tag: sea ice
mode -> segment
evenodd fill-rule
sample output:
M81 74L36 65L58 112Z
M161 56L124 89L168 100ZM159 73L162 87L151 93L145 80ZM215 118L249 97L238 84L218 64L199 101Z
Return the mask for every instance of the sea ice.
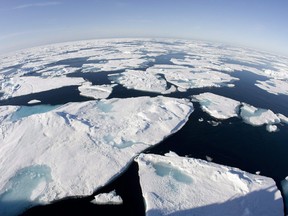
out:
M266 126L266 130L269 132L276 132L278 128L277 127L276 125L267 124Z
M235 78L227 74L215 71L209 70L205 70L195 71L195 69L183 66L167 65L156 65L146 70L150 73L163 74L167 82L168 82L178 87L178 90L181 89L185 91L188 89L196 88L211 87L217 87L226 86L232 82L238 80L238 78Z
M245 122L254 126L259 126L265 124L276 124L281 122L281 121L277 115L270 110L263 109L254 107L254 106L244 103L242 103L242 105L240 109L240 115L244 121Z
M168 89L167 84L167 82L161 76L156 74L149 71L131 70L126 70L125 72L112 75L108 78L124 86L129 89L134 89L142 91L155 92L166 94L177 90L176 89L173 85L170 89Z
M41 103L41 101L36 99L32 99L34 100L31 100L27 103L30 104L34 104Z
M235 216L252 215L258 216L261 215L272 216L283 215L283 202L280 191L277 188L273 179L267 177L251 174L238 169L196 159L178 156L173 153L169 153L164 156L149 154L140 154L136 159L139 166L139 174L141 187L145 201L146 215L150 216L155 215L209 215L214 216L231 215Z
M288 122L288 118L281 114L276 114L270 110L255 107L251 105L244 103L239 102L232 99L211 93L208 92L197 95L192 96L192 99L197 101L201 104L201 109L206 112L213 117L217 119L227 119L233 117L241 117L245 123L255 126L259 126L267 124L266 129L270 132L274 132L278 129L276 125L273 125L281 122L285 123ZM207 121L214 126L219 125L214 121Z
M6 197L6 192L24 169L29 173L32 167L46 167L51 177L45 183L34 184L26 188L24 182L21 187L15 188L9 196L9 202L17 201L23 190L29 190L22 201L26 203L25 206L17 206L1 205L0 213L12 207L18 214L29 206L39 203L44 203L70 196L79 196L90 195L94 191L119 175L129 164L137 154L149 147L158 143L171 134L177 131L184 125L193 109L193 105L189 100L170 98L158 96L154 98L146 97L92 101L66 104L49 112L31 115L13 122L9 118L14 111L13 107L1 107L5 112L0 125L0 174L0 197Z
M108 193L104 193L96 195L94 200L91 201L91 203L101 205L118 205L123 204L123 202L122 198L118 195L117 195L115 190Z
M227 119L233 117L238 117L239 107L241 103L232 99L207 92L208 93L204 93L197 95L193 96L193 98L197 100L200 104L203 111L207 112L210 115L217 119Z
M82 85L78 87L79 91L80 91L80 95L93 98L95 99L99 99L108 98L109 96L112 92L113 88L115 85L92 85L92 83L88 82L87 82Z
M279 95L277 94L281 94L288 95L288 81L286 80L270 79L271 80L263 81L257 81L256 86L272 94Z
M80 85L86 81L82 78L78 78L60 77L43 78L41 77L32 77L26 76L24 77L15 77L8 80L3 80L1 84L1 80L0 82L1 86L0 90L3 94L1 98L0 99L5 99L9 98L14 97L36 93L53 89L55 89L66 86L79 85Z
M282 123L288 124L288 117L287 117L282 114L278 113L277 115L279 119L280 119Z

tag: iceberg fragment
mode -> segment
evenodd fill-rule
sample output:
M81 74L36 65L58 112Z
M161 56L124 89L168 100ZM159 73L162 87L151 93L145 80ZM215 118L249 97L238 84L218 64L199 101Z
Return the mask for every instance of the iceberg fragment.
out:
M216 215L232 215L236 216L251 215L258 215L277 216L283 215L283 203L281 195L273 179L266 177L248 173L236 168L229 167L197 159L182 157L169 153L164 156L151 154L141 154L135 159L138 163L139 167L139 174L141 187L146 206L146 215Z

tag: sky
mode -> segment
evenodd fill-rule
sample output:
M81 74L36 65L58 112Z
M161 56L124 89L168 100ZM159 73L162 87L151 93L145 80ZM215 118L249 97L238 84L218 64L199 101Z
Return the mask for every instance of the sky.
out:
M221 42L234 45L254 48L288 56L288 0L117 0L0 0L0 54L34 46L61 42L102 38L133 38L137 37L162 38L179 38Z

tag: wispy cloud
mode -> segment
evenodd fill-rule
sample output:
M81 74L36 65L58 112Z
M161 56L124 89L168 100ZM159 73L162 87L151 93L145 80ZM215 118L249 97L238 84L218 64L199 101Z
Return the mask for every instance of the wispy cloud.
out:
M62 4L61 2L43 2L39 3L27 4L19 5L13 8L14 9L24 9L34 7L43 7L50 6L54 6Z

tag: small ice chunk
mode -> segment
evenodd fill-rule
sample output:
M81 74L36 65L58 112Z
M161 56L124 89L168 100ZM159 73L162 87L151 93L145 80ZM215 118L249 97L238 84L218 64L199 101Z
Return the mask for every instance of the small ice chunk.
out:
M260 175L261 172L260 171L256 171L255 173L256 175Z
M101 205L119 205L123 204L123 202L122 198L118 195L117 195L115 190L112 191L108 193L104 193L96 195L94 200L91 201L91 203Z
M203 122L205 120L203 118L199 118L198 120L199 122Z
M203 93L192 97L195 99L199 102L203 111L218 119L227 119L233 117L237 117L240 104L238 101L211 93L206 92L208 93Z
M218 126L218 125L222 123L218 121L210 120L212 121L207 121L208 123L214 127Z
M146 215L150 216L159 215L225 215L242 216L252 212L254 215L283 216L283 201L281 194L272 178L251 174L242 170L197 159L177 156L172 154L168 156L164 156L152 154L141 154L135 159L139 166L139 171L140 184L145 201Z
M80 95L93 98L95 99L99 99L108 98L112 91L115 85L92 85L92 83L88 82L78 87L78 88L80 92Z
M269 79L271 80L263 81L257 81L256 86L272 94L279 95L277 94L281 94L288 95L288 82L287 80L273 79Z
M41 103L41 101L36 99L32 99L34 100L31 100L27 103L30 104L34 104Z
M269 132L276 132L278 128L277 127L276 125L267 124L266 126L266 130Z
M241 116L245 123L250 124L254 126L259 126L265 124L275 124L280 123L280 121L279 117L270 110L265 109L257 108L251 105L244 103L243 102L243 106L241 108L240 116Z
M205 157L207 161L211 162L213 159L212 157L206 155Z

